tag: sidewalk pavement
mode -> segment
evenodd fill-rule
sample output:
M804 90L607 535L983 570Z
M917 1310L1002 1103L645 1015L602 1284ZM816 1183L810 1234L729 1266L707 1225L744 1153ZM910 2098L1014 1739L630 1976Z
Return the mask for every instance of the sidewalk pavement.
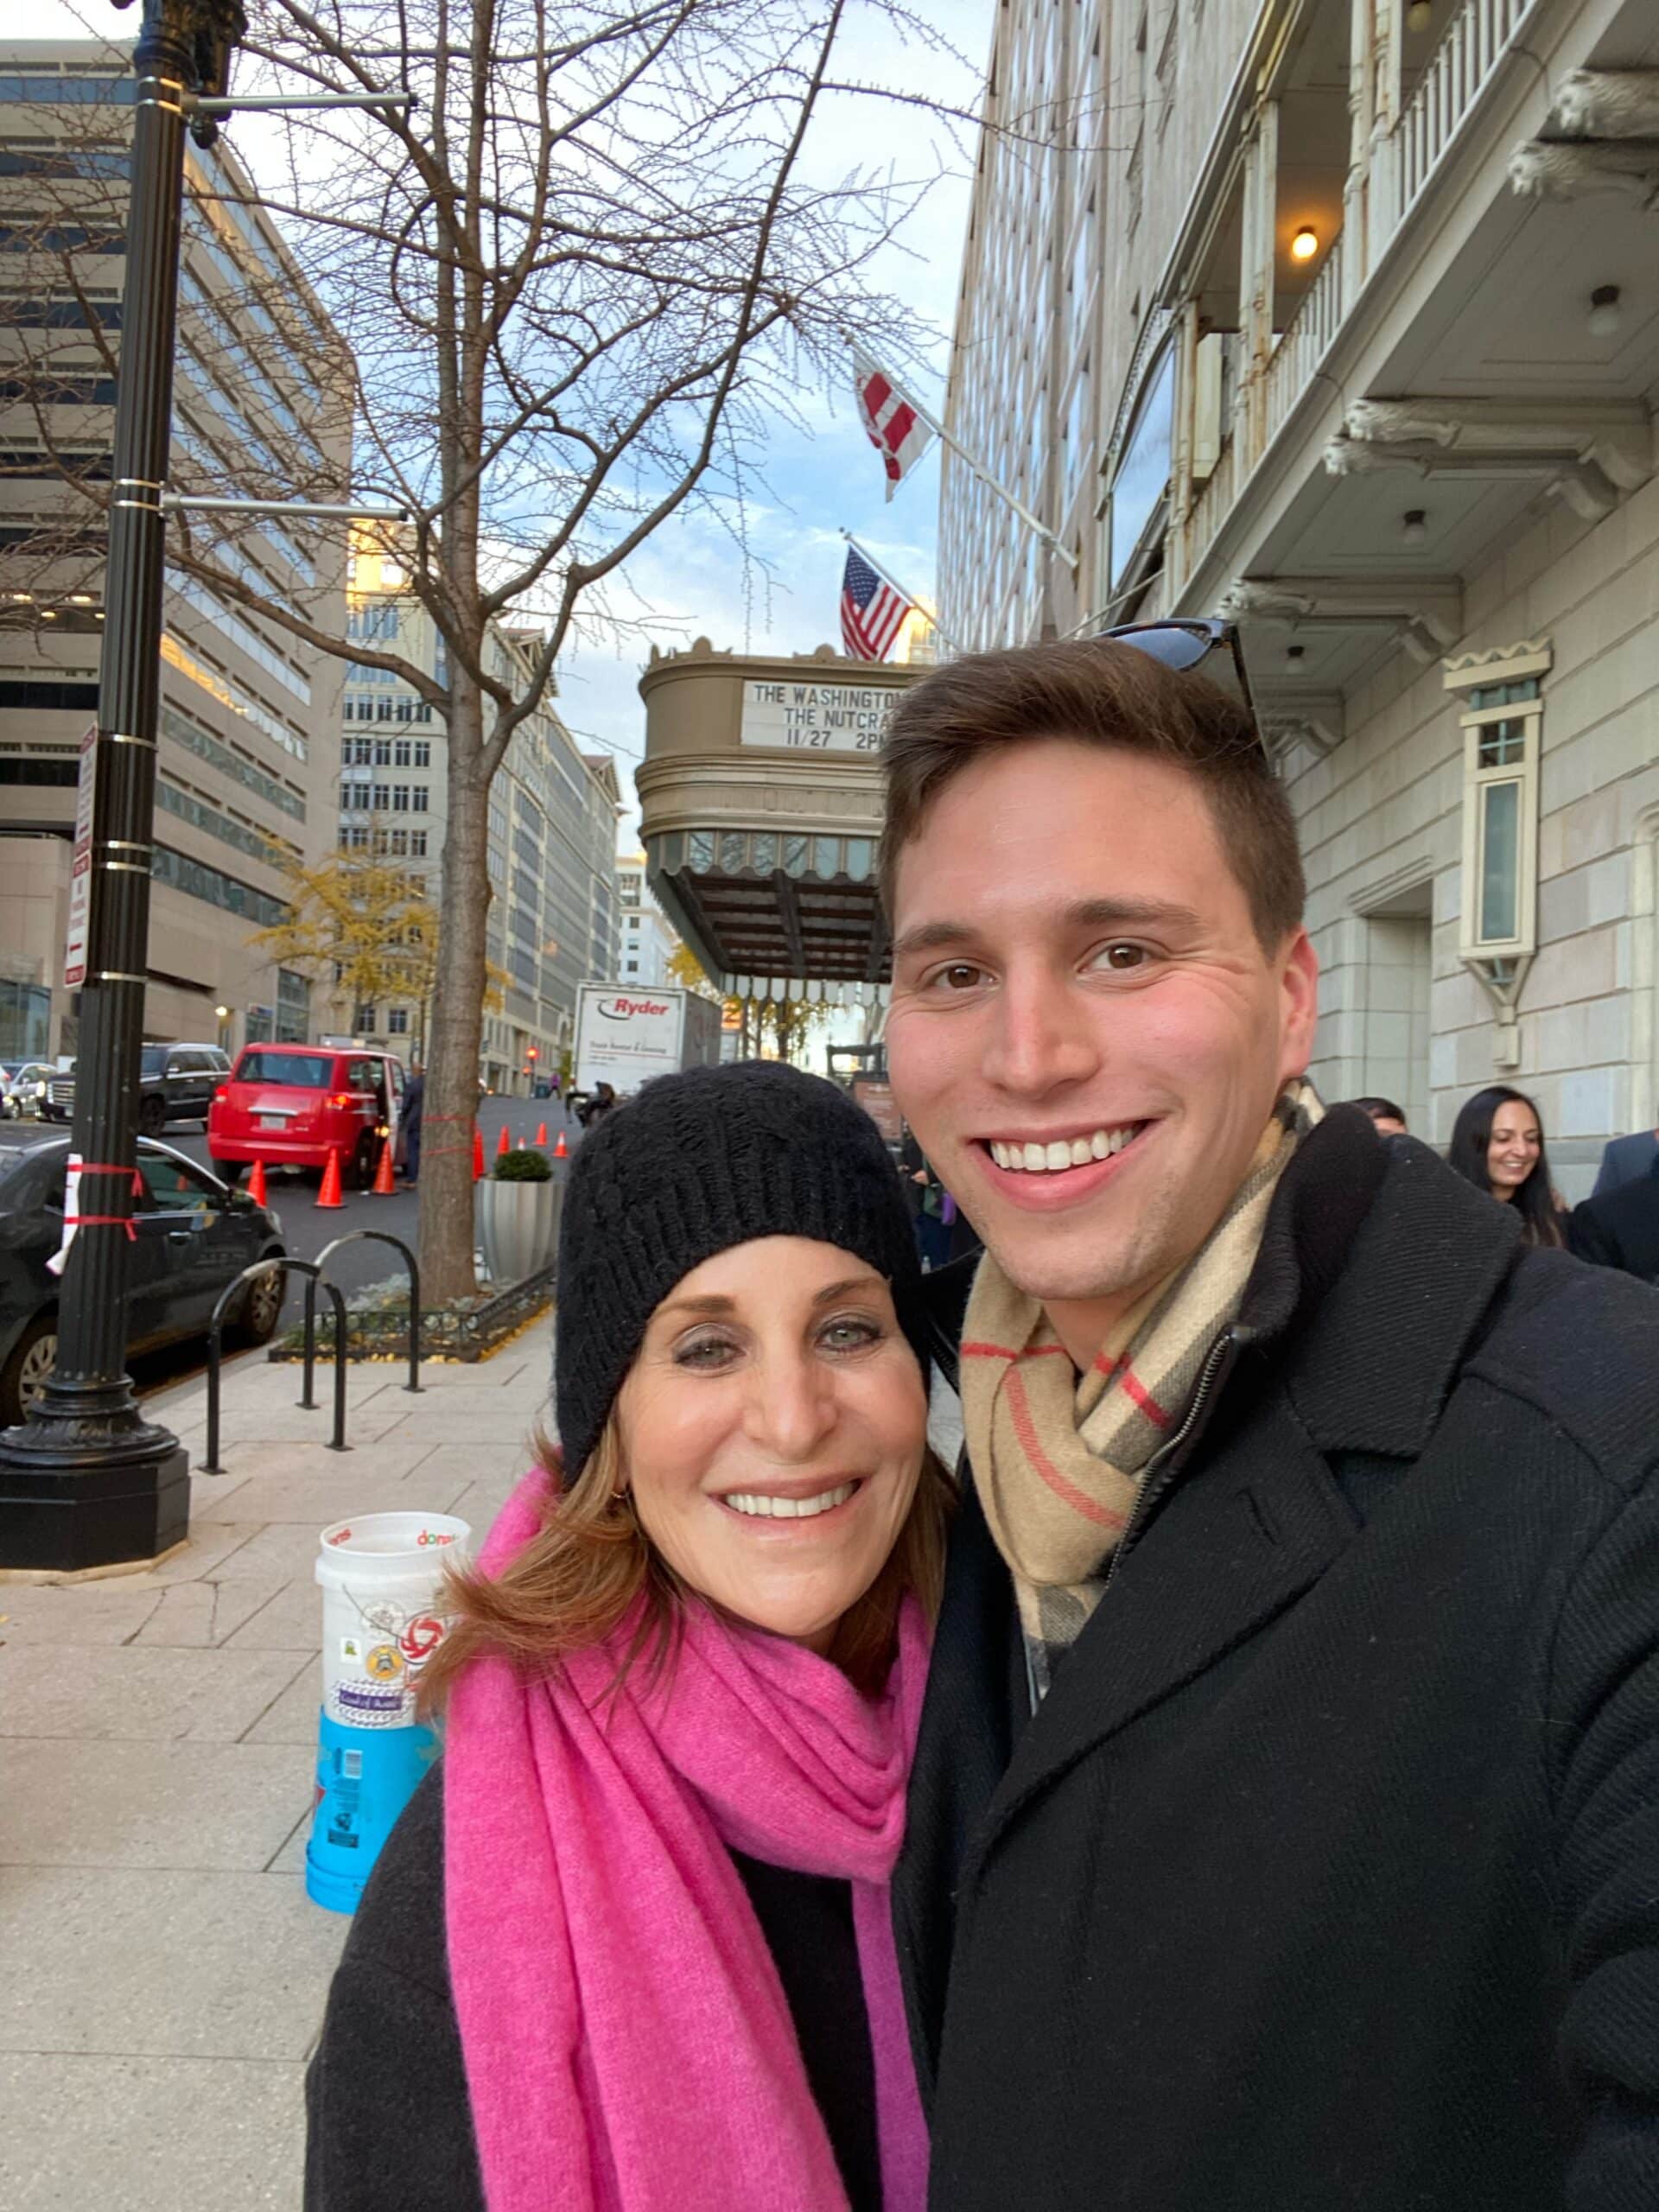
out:
M460 1514L480 1537L530 1459L529 1430L546 1412L553 1326L549 1314L482 1364L425 1366L421 1397L407 1396L398 1365L353 1365L348 1376L348 1454L327 1452L331 1376L320 1370L317 1412L299 1411L300 1369L251 1357L226 1368L221 1476L194 1475L190 1542L154 1571L65 1586L0 1585L0 2203L10 2212L296 2212L302 2196L302 2075L348 1922L311 1904L302 1891L317 1738L321 1594L311 1577L320 1529L346 1514L410 1508ZM198 1460L205 1448L205 1381L145 1402Z
M425 1366L423 1396L406 1395L400 1365L353 1365L348 1379L348 1455L328 1452L332 1371L320 1369L317 1412L299 1411L300 1369L251 1357L226 1368L220 1476L194 1475L191 1535L186 1549L149 1572L64 1586L0 1583L0 2204L9 2212L297 2212L302 2194L303 2075L348 1922L311 1904L302 1891L317 1742L321 1595L312 1577L321 1529L347 1514L405 1509L458 1513L480 1538L530 1460L529 1431L547 1412L553 1330L550 1313L483 1364ZM198 1459L205 1449L205 1380L145 1402ZM933 1441L952 1465L961 1428L955 1395L935 1386Z

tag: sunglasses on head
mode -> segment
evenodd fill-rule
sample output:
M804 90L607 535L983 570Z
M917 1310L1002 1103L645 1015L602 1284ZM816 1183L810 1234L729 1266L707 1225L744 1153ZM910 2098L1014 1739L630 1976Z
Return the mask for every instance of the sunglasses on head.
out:
M1125 643L1179 672L1198 672L1236 699L1248 714L1265 756L1268 751L1255 713L1236 624L1219 618L1192 618L1116 626L1096 633L1096 639Z

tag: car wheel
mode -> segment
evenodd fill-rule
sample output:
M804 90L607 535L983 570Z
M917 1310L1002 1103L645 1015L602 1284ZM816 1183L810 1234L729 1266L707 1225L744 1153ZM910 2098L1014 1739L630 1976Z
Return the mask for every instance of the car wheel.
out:
M138 1115L138 1124L142 1133L152 1137L159 1136L164 1128L166 1115L165 1103L160 1097L150 1096L141 1098Z
M257 1348L268 1343L276 1332L284 1297L286 1279L284 1272L274 1269L252 1280L247 1286L246 1294L233 1329L239 1344Z
M247 1163L241 1160L213 1160L211 1164L211 1169L227 1187L235 1188L239 1182Z
M20 1423L54 1366L57 1345L57 1321L54 1314L39 1315L28 1325L0 1373L0 1426L9 1427Z

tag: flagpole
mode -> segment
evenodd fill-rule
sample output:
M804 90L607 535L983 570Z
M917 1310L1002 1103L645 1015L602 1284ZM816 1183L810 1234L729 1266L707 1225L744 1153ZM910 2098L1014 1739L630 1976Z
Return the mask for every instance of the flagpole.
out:
M1058 537L968 452L924 406L906 391L903 397L912 410L956 455L965 467L1007 505L1016 516L1066 563L1075 577L1078 571L1079 562Z
M1079 571L1079 561L1039 518L1019 500L950 434L938 418L906 390L893 389L919 420L954 453L965 467L1001 500L1067 564L1075 578ZM857 373L857 347L843 332L854 353L855 384Z
M918 595L911 591L842 525L838 531L850 548L858 553L872 569L916 610L924 613L933 631L952 653L959 653L963 649L943 628L925 607Z

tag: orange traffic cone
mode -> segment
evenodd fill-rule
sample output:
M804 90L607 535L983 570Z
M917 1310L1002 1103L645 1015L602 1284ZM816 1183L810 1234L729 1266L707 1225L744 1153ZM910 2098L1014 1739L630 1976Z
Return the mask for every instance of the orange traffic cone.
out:
M372 1186L372 1195L395 1195L391 1141L389 1135L383 1142L378 1169Z
M512 1147L507 1128L504 1122L499 1132L499 1140L496 1149L498 1157L506 1154Z
M475 1182L482 1179L485 1173L485 1160L481 1133L475 1122L474 1131L474 1179Z
M554 1150L553 1158L568 1158L568 1147L564 1131L561 1128Z
M256 1160L253 1164L249 1184L249 1198L252 1203L264 1207L268 1202L265 1166L262 1160Z
M344 1203L341 1193L341 1173L338 1149L331 1149L315 1205L319 1208L340 1209Z
M544 1121L538 1123L534 1141L537 1147L544 1147L548 1141L547 1126Z

